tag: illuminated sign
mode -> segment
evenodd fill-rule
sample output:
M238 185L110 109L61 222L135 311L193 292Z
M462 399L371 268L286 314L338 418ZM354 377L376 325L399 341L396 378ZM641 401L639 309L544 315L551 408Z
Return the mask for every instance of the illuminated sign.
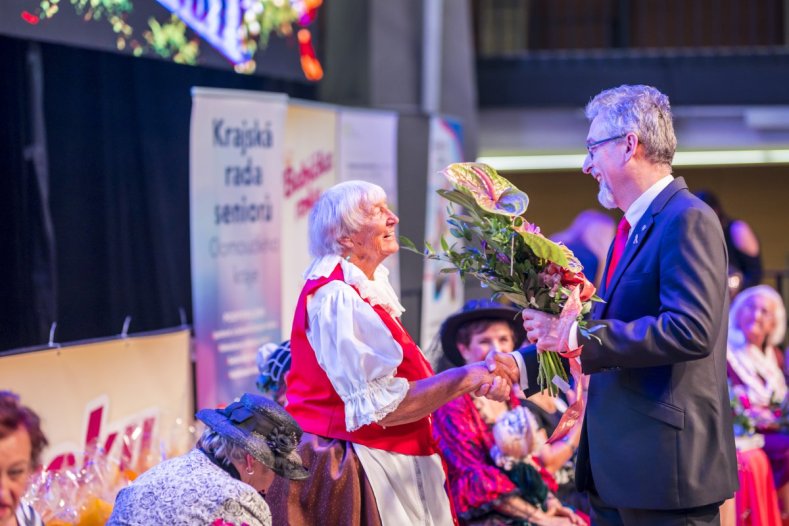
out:
M185 23L235 64L239 64L249 61L252 57L244 45L241 36L241 21L244 10L241 5L242 0L158 0L162 5L176 15Z

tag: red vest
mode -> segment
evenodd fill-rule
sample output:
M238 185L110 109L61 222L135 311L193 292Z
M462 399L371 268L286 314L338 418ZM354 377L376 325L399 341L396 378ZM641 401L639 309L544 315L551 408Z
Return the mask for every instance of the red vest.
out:
M344 403L335 391L326 374L317 361L314 350L307 339L307 299L321 287L334 280L345 281L339 263L330 276L307 281L297 302L291 337L292 366L286 377L287 410L305 431L325 437L349 441L369 447L403 454L425 456L439 452L432 436L430 416L411 423L384 428L375 422L351 432L346 431ZM433 376L432 369L420 350L402 326L380 304L372 307L389 330L393 338L403 348L403 360L394 375L412 382Z

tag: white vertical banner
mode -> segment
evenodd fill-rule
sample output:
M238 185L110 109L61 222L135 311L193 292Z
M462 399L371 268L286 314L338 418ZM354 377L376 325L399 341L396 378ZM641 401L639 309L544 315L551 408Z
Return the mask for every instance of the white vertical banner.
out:
M210 407L230 402L246 391L254 391L257 372L255 358L257 349L262 343L278 340L281 329L281 276L282 160L287 99L286 95L194 87L191 123L190 154L190 210L193 313L196 351L198 407Z
M363 180L382 186L386 194L390 208L397 213L398 209L397 152L397 135L398 115L392 112L374 110L344 109L339 110L338 129L338 181ZM390 272L389 279L395 291L400 295L400 278L399 255L396 253L386 259L383 264Z
M425 240L434 247L440 247L440 240L442 236L449 240L449 232L447 208L449 203L437 194L437 189L448 189L452 186L447 179L439 173L449 164L464 161L462 145L462 129L459 122L441 117L431 117L429 134L428 169L427 182ZM425 258L424 264L420 347L427 351L438 334L441 324L448 316L461 308L463 303L463 284L458 273L441 273L440 270L449 264Z
M283 191L282 210L282 248L281 252L282 286L281 308L282 318L281 340L289 339L295 307L304 282L303 274L311 260L308 248L308 217L313 206L323 191L336 183L336 133L337 111L335 107L323 104L291 100L288 105L286 121L284 155L284 164L282 170Z

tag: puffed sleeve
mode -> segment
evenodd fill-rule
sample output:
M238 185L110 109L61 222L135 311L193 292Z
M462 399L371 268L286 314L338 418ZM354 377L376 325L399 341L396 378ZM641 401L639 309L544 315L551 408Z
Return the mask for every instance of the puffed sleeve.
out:
M353 288L340 281L334 281L320 288L308 304L309 326L307 330L307 337L315 352L318 363L326 373L335 390L345 405L345 424L348 431L353 431L364 425L379 421L395 409L406 396L409 386L407 379L393 376L403 359L403 351L381 319L369 304L365 302Z
M489 452L494 443L492 435L482 420L469 395L465 395L447 403L434 413L434 434L447 465L450 484L450 492L458 513L467 516L472 516L489 510L502 499L510 495L517 495L518 491L515 485L501 470L492 463Z

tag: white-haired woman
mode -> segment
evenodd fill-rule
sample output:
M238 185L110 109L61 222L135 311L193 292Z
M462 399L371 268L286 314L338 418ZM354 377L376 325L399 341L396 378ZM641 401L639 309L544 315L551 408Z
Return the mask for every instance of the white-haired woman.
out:
M785 403L787 398L787 385L782 368L783 356L779 347L783 340L786 329L786 311L781 296L769 285L758 285L744 290L735 297L730 308L727 357L729 376L735 393L746 398L752 415L756 417L758 430L763 432L765 441L764 450L770 460L776 487L784 516L789 519L789 432L777 428L775 413L770 409L771 405Z
M399 250L396 229L399 219L388 207L385 193L379 186L361 181L347 181L325 191L315 205L309 219L310 251L314 259L305 274L306 282L296 307L291 337L292 366L286 378L287 409L305 431L299 450L309 468L311 479L293 485L275 484L269 494L273 512L285 514L290 524L381 524L388 525L419 524L452 525L454 520L446 490L442 461L432 437L431 413L447 401L470 392L502 398L509 395L509 384L492 375L481 362L434 375L427 360L399 321L404 310L388 281L388 272L380 263Z
M188 526L241 526L271 526L272 518L264 496L276 475L290 479L302 479L308 475L295 449L303 432L295 422L276 402L263 397L247 393L224 409L203 409L195 415L208 426L194 449L187 454L167 460L145 472L130 485L119 492L108 526L142 526L153 525Z

